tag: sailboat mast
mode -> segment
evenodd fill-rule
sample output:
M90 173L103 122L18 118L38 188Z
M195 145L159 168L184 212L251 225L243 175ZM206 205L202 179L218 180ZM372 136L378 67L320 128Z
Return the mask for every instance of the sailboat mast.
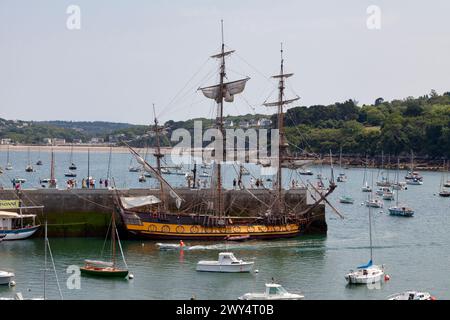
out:
M44 278L43 282L44 286L44 300L46 300L46 281L47 263L47 240L48 242L47 227L48 222L47 219L47 215L46 217L45 223L44 238L45 236L44 243L45 248L44 251Z
M396 206L398 209L399 201L399 194L401 190L401 188L399 182L399 178L400 172L399 174L400 166L400 160L398 156L397 163L397 193L396 202Z
M371 216L371 212L372 210L370 206L369 207L369 231L370 247L370 260L373 261L373 252L372 235Z
M216 128L219 130L221 137L219 140L222 145L220 149L222 152L219 159L223 157L223 141L224 131L223 116L224 84L224 80L226 75L225 64L225 50L224 39L223 20L221 20L221 33L222 37L221 54L220 79L220 92L217 103L217 108ZM216 212L220 218L223 214L222 191L222 184L221 165L220 160L216 162L216 171L215 169L216 177L217 196L216 203Z
M112 215L112 252L112 257L113 267L117 266L116 265L116 244L116 232L115 215L113 210Z
M51 182L53 185L54 178L55 180L54 164L54 153L52 149L51 154L51 174L50 176Z
M90 149L88 149L88 170L87 185L88 190L90 187Z
M161 152L160 141L160 130L158 126L158 121L156 115L155 109L155 105L153 103L154 121L154 126L156 141L156 153L154 153L155 159L156 157L157 167L157 171L160 176L162 174L161 167L161 159L163 156ZM162 181L160 181L160 199L162 202L163 208L166 209L166 204L164 194L164 187Z

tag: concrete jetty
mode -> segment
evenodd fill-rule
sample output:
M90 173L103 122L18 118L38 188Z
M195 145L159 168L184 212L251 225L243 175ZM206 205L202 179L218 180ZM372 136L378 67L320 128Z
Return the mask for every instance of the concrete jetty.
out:
M44 223L44 215L48 216L48 226L49 236L58 237L86 237L105 236L114 207L113 201L116 191L121 196L135 196L152 195L159 197L160 191L156 189L120 189L116 190L100 189L74 189L70 190L48 189L25 189L18 192L11 189L0 190L0 200L15 200L20 197L24 206L44 206L43 210L34 211L39 217L40 222ZM225 207L230 215L237 216L256 216L257 212L266 209L266 204L271 202L273 191L258 189L250 192L243 190L224 190ZM176 191L184 200L179 211L200 212L207 209L212 195L210 189L195 189L181 188ZM305 189L285 190L285 196L287 207L296 208L295 212L301 212L311 205ZM313 234L325 234L327 230L324 205L320 204L312 212L313 221L308 228L307 232ZM167 197L170 210L177 210L175 203L171 198Z

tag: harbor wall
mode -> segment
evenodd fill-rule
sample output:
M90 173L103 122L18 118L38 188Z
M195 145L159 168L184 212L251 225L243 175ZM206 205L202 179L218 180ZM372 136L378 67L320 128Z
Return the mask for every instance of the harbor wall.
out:
M160 191L156 189L118 189L117 191L105 189L77 189L69 190L47 189L25 189L18 192L9 189L0 191L0 200L14 200L20 198L23 206L44 206L44 209L29 211L37 214L41 223L45 221L44 215L48 217L48 230L49 236L60 237L89 237L104 236L109 225L111 214L114 210L114 197L116 191L121 196L134 196L153 195L160 198ZM273 202L273 192L268 190L252 190L251 194L244 190L225 190L224 195L224 202L227 212L233 216L256 216L258 212L267 210L266 204ZM204 212L211 206L211 202L214 196L209 189L199 190L181 188L176 191L184 200L179 210L191 212ZM285 191L285 196L287 207L296 208L295 212L301 212L309 207L305 189ZM313 212L313 221L309 227L308 232L322 234L326 233L327 227L325 219L324 205L320 204ZM175 201L166 195L170 210L176 211Z

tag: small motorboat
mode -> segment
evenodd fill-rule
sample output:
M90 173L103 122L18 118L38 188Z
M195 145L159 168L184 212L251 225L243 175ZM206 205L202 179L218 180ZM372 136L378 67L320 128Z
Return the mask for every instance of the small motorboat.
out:
M31 165L27 165L25 169L26 172L34 172L34 169Z
M69 166L69 170L77 170L77 166L73 163Z
M243 235L233 236L229 235L225 237L225 240L228 241L245 241L250 239L250 235Z
M348 204L352 204L354 203L354 199L352 197L348 196L341 196L339 199L340 203Z
M129 167L129 172L140 172L141 169L138 167Z
M450 180L448 180L444 183L444 187L449 188L450 188Z
M304 299L304 295L299 294L295 294L287 292L281 285L273 283L269 284L265 284L266 288L265 293L247 293L239 297L238 300L300 300Z
M378 191L377 189L375 193L380 196L382 196L384 193L389 192L391 191L389 187L382 187L378 189Z
M387 297L388 300L436 300L436 298L429 293L427 292L410 291L406 291L406 292L394 294Z
M0 285L10 285L13 280L12 280L15 276L15 274L14 273L0 270Z
M74 172L70 171L66 173L65 172L65 177L75 177L78 175Z
M202 260L197 263L196 271L207 272L226 272L230 273L251 272L252 268L253 268L254 262L250 261L247 262L236 258L233 253L229 252L223 252L219 253L219 257L217 261L210 261Z
M372 259L367 265L361 266L355 271L351 270L345 277L346 281L350 284L371 284L379 282L383 280L384 274L384 270L383 266L372 265Z
M367 184L362 187L362 192L372 192L372 188Z
M411 178L413 179L408 179L406 183L406 184L411 185L423 185L423 181L421 179L415 178Z
M347 182L347 180L348 180L346 175L344 174L346 173L340 173L338 177L337 178L337 182Z
M298 173L301 175L313 175L313 172L310 170L300 170Z
M383 204L384 205L382 200L375 198L374 199L370 199L365 201L365 205L368 207L379 208L383 208Z
M414 214L414 210L406 206L400 206L396 205L398 206L390 207L388 210L390 215L395 216L399 216L412 217Z
M450 191L446 190L443 190L439 192L439 196L444 197L450 197Z
M391 201L395 199L394 192L390 190L385 192L384 192L382 196L382 199L385 200Z
M154 178L154 175L151 173L145 172L144 175L144 177L149 178Z
M393 189L396 190L405 190L407 189L406 182L397 182L399 183L394 183L392 186Z
M146 182L146 178L145 175L141 175L139 178L139 182L141 183L145 183Z
M9 171L13 170L13 165L12 167L11 163L7 163L6 168L5 166L5 170Z
M41 166L43 165L43 162L40 160L39 159L36 163L36 165Z

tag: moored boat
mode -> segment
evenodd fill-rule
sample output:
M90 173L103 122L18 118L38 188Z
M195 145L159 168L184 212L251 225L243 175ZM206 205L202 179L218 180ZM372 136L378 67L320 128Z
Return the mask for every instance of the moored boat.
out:
M207 272L238 273L249 272L253 269L254 261L246 261L240 260L235 257L233 253L229 252L223 252L219 254L218 260L213 261L203 260L197 263L196 271Z
M31 237L39 228L41 226L36 224L36 214L23 214L21 213L23 209L34 208L43 208L41 207L19 207L19 213L14 212L0 211L0 235L4 241L11 240L20 240L25 239Z
M401 293L397 293L389 296L386 298L389 300L435 300L437 299L428 292L422 292L410 290L411 291L406 291Z
M406 206L401 206L395 205L397 206L390 207L388 210L390 215L395 216L399 216L412 217L414 214L414 210Z
M339 199L340 203L348 204L352 204L354 203L354 199L352 197L348 196L341 196Z
M266 289L264 293L247 293L239 297L238 300L300 300L304 299L304 295L299 294L290 293L284 289L281 285L273 283L265 285Z
M10 285L13 280L15 276L15 274L14 273L0 270L0 285Z

